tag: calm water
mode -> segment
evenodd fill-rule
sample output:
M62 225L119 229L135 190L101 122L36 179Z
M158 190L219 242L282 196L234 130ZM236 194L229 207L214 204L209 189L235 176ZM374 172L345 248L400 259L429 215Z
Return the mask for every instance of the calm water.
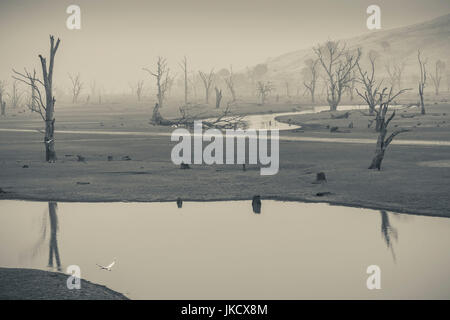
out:
M301 127L291 124L277 121L276 118L280 116L284 116L316 113L329 110L329 106L315 106L305 111L264 114L247 115L243 119L246 123L247 129L277 129L281 131L296 129ZM55 130L55 133L60 134L95 135L132 136L171 136L172 133L168 132L131 131L118 131L96 130ZM371 144L376 144L376 139L365 139L338 137L327 138L321 137L295 136L285 136L281 135L279 140L286 141L326 142L340 143ZM406 145L429 146L450 146L450 141L444 140L417 140L395 139L391 144ZM353 105L348 106L339 106L338 111L355 110L367 110L367 106ZM30 132L34 133L39 132L35 129L26 129L0 128L0 132ZM390 108L400 109L405 107L399 105L395 105ZM39 139L36 143L42 143Z
M450 219L407 215L364 209L294 202L262 201L261 214L255 214L250 201L204 202L185 202L180 209L173 203L52 203L2 200L0 204L0 266L49 269L65 271L68 265L80 265L82 278L105 285L135 299L219 299L223 298L246 299L358 298L450 298ZM381 290L367 290L366 285L366 268L373 263L381 267ZM111 272L100 270L95 263L108 265L115 257L117 261ZM50 257L54 268L48 267Z

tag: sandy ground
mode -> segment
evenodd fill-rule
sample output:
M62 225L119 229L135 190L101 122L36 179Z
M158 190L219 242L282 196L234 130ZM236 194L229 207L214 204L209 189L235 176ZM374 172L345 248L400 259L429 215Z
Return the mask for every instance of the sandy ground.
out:
M240 165L194 165L188 170L181 170L170 161L170 154L173 144L168 136L127 136L60 134L56 137L57 141L56 148L59 161L53 164L44 163L43 135L35 132L0 132L0 187L3 191L0 195L1 199L17 199L69 201L174 201L179 197L185 200L205 201L210 200L249 199L258 193L264 199L311 201L322 201L338 204L375 208L410 213L450 217L450 167L441 164L450 160L450 146L416 146L390 145L380 172L367 169L376 145L316 142L280 141L280 172L273 176L261 176L258 166L250 166L245 173ZM103 130L161 132L170 133L172 129L149 125L150 109L148 105L136 105L111 104L99 106L76 106L57 109L56 130ZM347 120L332 120L329 113L291 117L291 121L305 125L303 130L282 133L287 136L376 138L375 130L367 128L368 118L357 111L353 111ZM450 106L447 102L429 106L427 116L416 115L412 118L397 117L392 126L409 127L412 131L401 135L398 139L450 140ZM0 128L42 128L42 120L36 115L22 113L0 120ZM243 112L250 109L262 112L292 111L293 105L259 107L247 106ZM328 182L323 185L314 184L316 172L325 172ZM327 126L337 126L344 132L331 133ZM418 114L418 109L411 108L403 114ZM87 160L83 162L77 161L76 155L82 155ZM319 198L317 192L331 192ZM354 123L354 129L348 129L349 122ZM109 155L113 156L114 161L106 161ZM121 160L127 155L132 160Z
M0 268L0 300L128 300L125 296L104 286L95 284L91 282L81 279L81 287L79 290L75 289L71 290L68 289L66 283L68 276L64 274L31 269Z

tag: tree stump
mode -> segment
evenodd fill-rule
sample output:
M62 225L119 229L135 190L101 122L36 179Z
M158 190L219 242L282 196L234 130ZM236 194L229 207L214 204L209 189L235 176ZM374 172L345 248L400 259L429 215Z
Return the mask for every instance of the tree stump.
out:
M320 172L316 174L316 182L319 183L327 182L326 176L324 172Z
M183 161L180 165L180 169L190 169L190 166L189 165L184 163Z

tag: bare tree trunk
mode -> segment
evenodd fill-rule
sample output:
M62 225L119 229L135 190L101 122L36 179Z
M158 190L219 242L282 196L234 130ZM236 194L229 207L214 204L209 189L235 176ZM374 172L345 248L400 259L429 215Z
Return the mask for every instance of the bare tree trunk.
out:
M53 36L50 36L50 61L49 66L47 72L46 58L42 57L42 55L39 55L41 62L43 72L43 76L46 95L45 130L45 134L44 141L46 153L46 161L51 162L55 162L56 160L55 144L54 133L54 126L55 122L54 115L54 111L55 99L52 92L52 83L54 62L54 58L60 42L59 38L55 45Z
M346 45L339 42L331 41L327 41L324 45L320 45L313 49L326 75L327 99L331 111L336 111L341 99L343 90L348 87L350 83L354 80L354 75L353 71L361 56L361 51L359 48L356 53L353 53L346 48Z
M157 67L156 74L147 68L142 69L147 72L156 78L158 93L157 91L157 96L158 104L159 108L162 108L166 95L167 91L170 87L171 79L170 75L170 70L167 66L167 62L163 57L159 56L157 62Z
M392 92L392 86L388 95L387 94L387 99L383 102L382 100L385 96L386 87L381 94L380 103L380 107L377 113L377 128L379 125L379 133L375 150L375 154L369 167L369 169L375 169L380 170L382 161L383 161L386 149L395 137L397 135L403 132L409 131L406 129L400 129L395 131L386 139L388 125L395 116L395 109L388 119L386 119L386 114L388 110L389 104L398 96L403 93L406 89L401 90L397 93L393 95Z
M375 169L380 170L381 168L381 164L384 158L385 150L383 147L384 140L387 132L384 128L384 130L380 131L380 133L377 140L377 143L374 157L373 157L371 165L370 164L369 169Z
M3 101L3 97L4 87L5 83L1 81L0 82L0 100L1 116L6 116L6 103L7 102Z
M159 111L160 106L158 105L160 104L156 103L153 110L152 119L152 123L160 125L163 119Z
M420 102L421 110L421 114L424 115L426 114L424 102L424 85L423 85L419 83L419 90Z
M215 86L216 98L216 108L220 108L220 105L222 97L222 90L220 90L216 87Z
M72 86L72 103L76 104L78 102L78 98L81 91L83 87L83 84L80 79L80 74L78 74L74 76L70 74L69 75L69 79L71 80Z
M418 54L418 59L420 70L420 74L419 87L418 87L420 99L421 110L421 114L423 115L427 112L425 112L424 97L424 90L426 83L427 78L426 65L426 61L423 61L421 57L421 53L419 49Z
M184 75L184 104L187 105L188 101L188 71L187 60L186 56L185 56L181 64L181 67L183 71Z
M209 73L209 74L204 73L201 71L199 71L199 74L204 86L205 90L205 103L208 104L209 102L209 96L210 90L213 80L214 75L214 71L212 68L211 70Z
M13 69L14 73L19 77L13 76L14 79L21 81L34 88L35 92L34 101L39 107L37 111L41 116L45 124L45 131L44 142L46 154L46 161L55 163L56 159L54 131L54 127L55 123L54 114L55 98L52 91L52 86L54 63L54 58L60 43L60 39L58 39L55 45L54 37L50 34L50 59L48 69L47 68L47 60L41 54L39 57L41 64L43 77L42 81L37 79L35 76L35 72L32 74L25 69L25 74L19 73ZM45 104L42 98L43 95L37 85L38 83L44 87L45 91Z
M32 81L31 92L31 99L30 108L32 112L38 111L37 110L36 101L37 95L36 97L35 81L34 79L30 81Z
M230 68L230 74L229 76L224 78L224 80L229 90L232 97L232 102L235 102L236 100L236 93L234 85L234 80L233 69L231 65Z

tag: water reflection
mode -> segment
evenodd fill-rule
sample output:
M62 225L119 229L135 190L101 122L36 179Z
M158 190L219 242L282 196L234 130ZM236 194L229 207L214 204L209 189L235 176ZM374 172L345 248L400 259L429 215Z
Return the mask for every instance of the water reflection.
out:
M381 232L384 240L387 246L391 251L394 261L396 261L396 257L393 245L393 239L398 242L398 232L396 228L392 227L392 226L390 222L389 217L387 212L383 210L380 211L381 217Z
M450 240L450 219L446 218L407 215L377 210L323 204L264 200L264 215L262 215L262 198L254 191L254 196L244 201L193 202L183 203L182 209L177 208L176 201L147 203L109 203L37 202L6 200L0 200L0 267L45 269L49 266L64 269L65 263L81 266L83 278L129 295L132 299L231 299L334 299L364 298L409 299L448 299L450 291L450 256L447 251ZM389 275L388 290L366 290L366 267L371 264L380 265L385 275ZM95 264L99 262L109 263L114 256L120 257L120 263L110 272L102 272ZM34 259L30 259L30 252L36 245L41 246ZM397 264L393 258L393 250L402 259ZM27 252L26 261L22 261L21 252ZM402 241L395 241L401 230Z
M55 259L57 271L61 271L61 263L59 251L58 247L57 234L58 230L57 203L55 202L48 202L48 210L50 222L50 232L49 251L48 266L52 268L54 267L54 261ZM44 235L45 238L45 232Z
M253 198L252 203L253 212L256 214L260 214L261 212L261 199L259 195L255 195Z

